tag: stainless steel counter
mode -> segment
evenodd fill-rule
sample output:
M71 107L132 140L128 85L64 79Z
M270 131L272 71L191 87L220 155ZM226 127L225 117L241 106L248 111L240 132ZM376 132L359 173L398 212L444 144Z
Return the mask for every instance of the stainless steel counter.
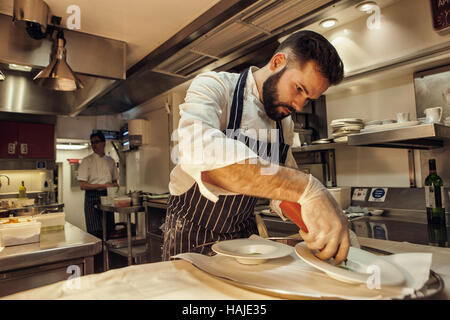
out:
M100 253L102 249L101 240L66 222L64 230L45 233L41 233L40 242L30 244L6 247L0 252L0 296L3 296L22 291L31 289L80 276L94 273L94 255Z
M66 221L64 230L45 233L41 233L40 238L40 242L30 244L6 247L0 253L0 272L46 264L66 260L96 255L101 252L102 248L101 240L87 233Z

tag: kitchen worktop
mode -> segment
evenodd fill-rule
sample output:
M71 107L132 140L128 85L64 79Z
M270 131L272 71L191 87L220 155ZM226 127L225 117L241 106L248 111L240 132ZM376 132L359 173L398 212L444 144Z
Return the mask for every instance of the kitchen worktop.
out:
M275 294L268 294L258 291L253 291L214 277L198 269L185 260L170 261L129 266L124 268L114 269L107 272L82 277L80 284L84 290L64 290L65 282L63 281L54 284L4 297L1 299L81 299L85 300L108 299L119 300L160 299L164 300L169 299L210 300L254 300L277 299L281 298ZM361 245L394 253L409 252L431 252L433 256L431 269L440 275L446 285L450 280L450 254L449 249L418 245L407 243L364 238L358 237ZM434 299L448 299L450 295L450 289L447 284L442 292L432 298Z
M101 240L87 233L68 222L65 222L64 230L41 233L40 238L40 242L22 245L5 247L0 253L0 272L1 272L51 263L59 261L95 255L102 250Z

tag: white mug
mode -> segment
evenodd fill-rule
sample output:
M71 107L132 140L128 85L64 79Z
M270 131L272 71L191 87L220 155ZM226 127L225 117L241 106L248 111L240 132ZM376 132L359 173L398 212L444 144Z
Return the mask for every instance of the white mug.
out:
M396 118L397 116L397 122L399 123L406 122L410 121L410 116L409 112L399 112L401 113L397 113Z
M424 110L424 112L426 116L426 123L439 123L441 122L442 112L443 111L442 107L435 107L433 108L428 108Z

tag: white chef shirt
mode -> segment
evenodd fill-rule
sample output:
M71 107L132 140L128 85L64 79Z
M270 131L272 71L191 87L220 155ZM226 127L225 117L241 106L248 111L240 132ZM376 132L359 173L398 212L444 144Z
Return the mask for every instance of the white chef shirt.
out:
M116 167L115 162L112 158L106 155L102 157L95 153L93 153L83 159L78 169L78 180L85 181L91 184L104 184L111 183L116 180L118 180L118 171Z
M170 175L169 191L173 195L182 195L197 181L201 194L215 203L218 199L218 195L234 195L234 193L202 181L201 172L223 167L259 156L240 141L226 137L223 132L227 127L229 120L234 90L240 74L221 72L207 72L196 77L191 84L187 92L184 103L180 107L180 118L178 130L172 137L177 144L172 153L172 160L177 163ZM253 74L257 67L252 67L247 76L244 94L244 103L240 128L242 129L244 134L261 139L258 129L276 129L276 122L269 118L264 109ZM282 120L284 139L286 144L292 145L294 124L291 117L287 117ZM296 162L289 148L285 166L293 168L297 168ZM266 134L263 139L270 142L272 137ZM229 150L236 150L230 153Z

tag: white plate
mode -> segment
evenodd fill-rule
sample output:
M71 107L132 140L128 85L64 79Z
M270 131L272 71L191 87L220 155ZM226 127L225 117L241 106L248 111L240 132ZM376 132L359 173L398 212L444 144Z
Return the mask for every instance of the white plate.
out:
M235 258L239 263L246 264L260 264L265 262L269 259L284 257L292 253L292 247L283 244L268 240L248 239L236 239L232 240L227 240L216 243L212 246L212 250L218 254Z
M422 123L419 121L407 121L409 122L397 123L393 123L378 125L370 126L366 127L363 129L361 129L361 133L378 131L387 130L405 127L418 125Z
M329 261L323 261L316 257L311 250L307 248L306 244L303 242L297 244L295 247L296 254L304 261L310 265L324 272L330 277L340 281L353 284L368 283L367 281L376 281L380 280L380 285L396 286L404 283L405 278L402 272L398 268L381 257L360 249L353 247L350 248L347 258L346 269L334 265L333 260ZM380 278L376 278L379 274Z
M363 121L362 119L354 118L345 118L343 119L336 119L331 121L331 124L340 123L363 123Z

